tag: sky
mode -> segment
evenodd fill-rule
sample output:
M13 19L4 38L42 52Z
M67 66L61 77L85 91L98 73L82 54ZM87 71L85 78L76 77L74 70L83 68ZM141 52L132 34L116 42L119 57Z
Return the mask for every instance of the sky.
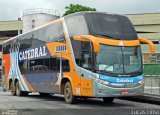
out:
M16 19L21 18L22 18L23 12L24 10L29 9L41 8L45 9L49 9L58 10L63 16L63 14L65 11L65 6L69 6L69 4L79 4L95 8L97 9L97 11L107 12L121 14L130 14L145 13L149 13L160 12L160 0L0 0L0 21L18 20Z

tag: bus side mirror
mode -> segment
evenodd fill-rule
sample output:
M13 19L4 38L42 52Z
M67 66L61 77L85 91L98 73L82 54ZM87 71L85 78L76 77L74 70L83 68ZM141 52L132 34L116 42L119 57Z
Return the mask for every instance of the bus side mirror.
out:
M100 46L98 41L94 36L88 35L84 35L80 36L73 36L73 39L79 41L92 42L93 43L94 51L95 52L97 53L100 52Z
M152 54L156 53L155 52L155 50L153 42L147 39L143 38L139 38L139 40L141 43L145 43L149 44L150 48L151 55Z

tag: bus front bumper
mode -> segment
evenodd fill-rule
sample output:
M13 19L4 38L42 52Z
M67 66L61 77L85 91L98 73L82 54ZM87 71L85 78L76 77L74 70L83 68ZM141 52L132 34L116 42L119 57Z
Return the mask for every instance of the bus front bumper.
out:
M94 85L94 88L93 97L116 97L131 96L135 96L142 95L144 91L144 84L140 85L136 87L128 88L115 88L108 86L97 83Z

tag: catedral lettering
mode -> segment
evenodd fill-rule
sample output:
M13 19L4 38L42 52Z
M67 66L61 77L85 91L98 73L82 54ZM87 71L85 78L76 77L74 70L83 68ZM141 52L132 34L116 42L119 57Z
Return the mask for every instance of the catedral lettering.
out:
M128 82L133 82L133 79L117 79L117 82L121 83Z
M42 57L47 55L46 48L44 45L43 47L42 47L31 49L24 51L19 52L19 59L20 61L24 60L37 58Z
M5 41L3 44L3 51L2 55L3 63L3 88L8 89L12 95L25 96L33 92L37 92L41 95L45 96L56 93L64 95L65 101L70 104L75 103L77 99L83 97L102 98L105 103L114 101L114 97L131 96L135 96L143 94L144 86L144 79L142 58L141 43L145 43L149 44L151 53L154 54L154 44L150 41L144 38L138 38L137 34L131 22L126 16L99 12L81 12L62 17L29 32L20 35ZM19 50L15 44L18 44Z

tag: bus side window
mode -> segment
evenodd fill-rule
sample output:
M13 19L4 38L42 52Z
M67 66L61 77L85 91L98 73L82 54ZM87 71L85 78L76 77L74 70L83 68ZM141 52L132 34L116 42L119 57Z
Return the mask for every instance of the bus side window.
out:
M70 71L70 67L69 60L68 60L64 58L62 58L62 71L65 72L69 72ZM60 58L57 58L56 63L57 61L57 70L59 73L60 69Z
M56 71L57 69L56 58L50 58L50 70L52 71Z
M69 60L66 59L62 59L62 68L63 72L69 72L70 71L70 67Z
M21 61L23 62L19 62L19 66L21 73L22 74L26 74L28 72L27 69L28 64L27 61Z
M82 67L87 69L91 70L92 67L91 62L91 54L88 52L84 52L82 55L82 59L83 57L82 62Z
M39 73L48 72L50 69L49 64L50 66L49 61L51 59L47 58L46 59L42 59L30 60L29 67L30 68L28 68L31 73L38 73L41 72Z
M88 42L82 42L81 45L81 60L80 64L81 62L81 67L85 68L89 70L93 69L92 68L92 64L91 61L92 60L91 51L91 44Z
M90 42L78 41L77 41L72 38L71 37L71 41L72 45L75 58L76 64L81 67L91 70L92 68L92 62L91 64L92 60L92 55L91 57L92 53L91 48L91 44Z
M51 25L50 26L46 32L47 36L46 37L47 40L45 41L50 42L55 42L53 41L61 42L65 42L64 31L63 30L63 26L62 22L58 22L60 23L56 23Z

